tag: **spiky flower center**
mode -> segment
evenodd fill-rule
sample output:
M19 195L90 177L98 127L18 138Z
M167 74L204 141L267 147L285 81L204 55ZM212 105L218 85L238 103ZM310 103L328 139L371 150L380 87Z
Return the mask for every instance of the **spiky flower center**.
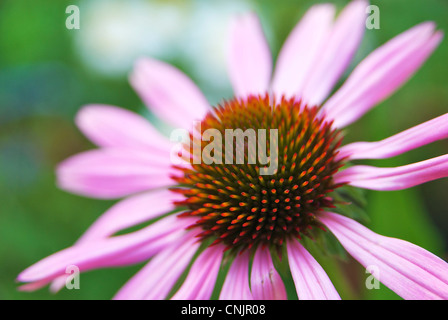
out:
M324 208L333 206L333 199L328 195L337 187L332 178L343 163L334 159L340 143L339 133L323 118L318 116L318 108L303 105L293 99L289 100L283 98L277 102L267 95L264 97L251 97L245 100L233 100L218 106L204 118L197 130L203 134L209 129L214 129L226 138L226 129L240 129L246 133L251 129L255 132L258 149L260 140L267 145L264 149L270 158L270 165L276 169L269 174L260 174L260 168L270 166L261 161L250 144L249 137L244 140L244 159L238 152L237 147L229 148L229 141L222 141L222 151L216 150L210 154L216 159L231 152L232 165L223 159L221 163L193 163L190 168L177 168L183 172L181 177L175 178L180 186L174 190L185 195L186 200L176 204L188 209L180 216L197 217L196 223L190 228L201 228L200 238L205 239L213 239L213 244L222 243L229 249L241 250L262 244L280 249L285 240L291 237L300 238L307 235L315 227L322 228L315 216L318 211ZM205 139L200 144L201 151L210 150L210 139ZM277 139L273 141L269 133L275 128L277 132ZM265 140L261 135L260 129L266 130ZM236 147L236 140L230 144ZM275 155L269 150L277 150Z

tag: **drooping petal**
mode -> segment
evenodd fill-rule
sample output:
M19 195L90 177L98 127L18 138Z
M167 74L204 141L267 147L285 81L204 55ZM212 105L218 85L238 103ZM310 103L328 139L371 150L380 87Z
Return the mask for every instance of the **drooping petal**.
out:
M48 285L49 281L49 280L44 279L39 281L29 283L22 285L17 288L19 291L26 292L30 292L38 290ZM64 279L64 286L65 284L65 277Z
M164 250L172 244L177 242L185 233L184 229L187 228L187 224L182 223L179 228L179 224L175 225L173 230L168 232L164 235L141 246L137 247L122 255L116 255L115 257L111 257L108 261L102 268L109 267L117 267L133 265L149 259L160 252Z
M177 128L181 128L189 130L193 128L194 121L201 121L206 114L210 110L209 104L204 96L195 84L183 73L174 67L163 62L145 58L137 61L130 79L131 84L142 99L158 117Z
M174 300L207 300L211 297L221 263L223 251L223 246L212 246L214 247L209 247L202 252L193 264L186 279L179 290L175 294L172 298Z
M323 106L323 111L328 119L333 119L335 127L341 128L355 121L374 106L386 98L406 82L423 63L435 49L444 35L440 32L434 32L435 25L427 21L401 34L374 51L359 64L344 84Z
M338 155L338 159L346 157L351 160L358 159L380 159L392 157L438 140L444 139L448 137L448 114L446 114L416 126L383 140L375 142L357 142L349 144L341 148Z
M175 206L172 201L182 200L183 196L172 192L168 190L156 190L127 198L119 202L108 210L96 221L88 229L77 242L76 245L103 239L113 235L117 232L150 220L174 210ZM64 287L66 280L66 276L62 276L54 280L49 289L53 292L57 292ZM144 251L145 247L139 250Z
M161 153L165 153L168 157L172 143L162 135L145 119L139 115L128 110L112 106L102 105L89 105L82 108L78 113L76 117L76 124L85 135L93 142L100 147L127 148L136 148Z
M324 42L323 47L319 52L307 78L301 95L304 101L310 105L320 105L330 92L350 63L363 37L365 26L366 13L365 12L369 2L362 0L356 0L349 3L341 13L331 30L326 41Z
M303 246L296 239L292 239L287 242L288 258L290 268L294 281L299 300L340 300L340 297L329 278L323 269L319 264Z
M347 183L354 186L366 189L388 191L406 189L430 181L445 177L448 177L448 155L444 155L438 157L412 164L393 168L382 168L369 166L359 165L351 167L337 173L334 177L336 183Z
M119 267L133 265L149 259L156 254L163 251L174 243L181 241L182 231L178 230L161 238L148 243L140 247L136 247L123 254L119 254L109 257L107 261L95 268ZM38 287L42 287L50 283L50 291L53 293L57 293L66 286L67 279L72 275L66 273L56 277L52 276L36 283L31 283L24 286L30 285L31 290L33 285L42 282Z
M190 219L180 219L175 216L170 216L159 221L141 230L128 234L106 239L73 246L58 252L40 261L28 268L19 275L17 279L21 282L34 282L44 280L50 281L66 273L67 266L75 265L83 272L94 269L115 266L125 265L130 263L134 263L146 260L177 240L185 233L184 229L191 223Z
M418 246L402 240L378 235L352 219L333 213L322 213L319 219L338 239L347 251L366 268L375 267L378 271L376 275L379 281L405 299L448 299L448 264L438 257Z
M137 247L124 254L120 254L115 256L111 256L108 261L98 267L98 268L117 267L122 267L136 264L149 259L153 256L168 249L168 248L174 244L182 241L182 237L185 232L178 230L168 234L162 238L150 242L140 247ZM40 287L44 286L50 282L50 290L52 293L56 293L63 289L66 284L66 280L71 275L67 274L63 274L55 278L51 277L45 280L46 283L41 284ZM181 230L187 226L182 226Z
M249 251L246 251L236 257L231 266L225 280L220 296L220 300L253 300L252 295L250 291L249 282Z
M57 169L58 184L63 189L78 194L91 197L109 199L117 198L140 192L149 190L160 187L165 187L175 184L169 177L172 171L171 166L170 159L155 153L151 153L134 150L129 150L124 149L101 149L84 152L74 156L62 162Z
M228 57L228 72L234 91L236 97L245 98L250 95L266 94L268 88L272 70L272 57L260 23L256 15L251 13L236 18L233 22L230 32L230 39Z
M255 300L283 300L287 299L284 283L275 268L269 251L267 248L259 247L256 252L254 257L251 274L251 288L254 301Z
M157 255L141 270L129 281L123 286L114 298L117 300L158 300L165 299L180 276L189 264L194 254L197 250L200 244L190 232L171 246L167 248Z
M174 243L182 241L182 236L184 233L181 228L181 229L164 236L164 237L145 244L142 246L134 248L125 253L110 257L107 262L97 268L117 267L133 265L149 259L154 255L164 251ZM65 285L68 274L58 276L57 278L51 278L52 282L50 285L50 292L56 293L61 290ZM92 242L88 242L84 245L87 245Z
M127 198L119 202L104 213L98 220L94 222L78 241L78 244L83 242L92 241L108 237L121 230L131 227L158 217L162 215L170 212L175 209L174 201L179 201L185 198L181 195L164 189L144 193Z
M272 83L272 91L279 97L284 95L288 98L295 96L299 97L310 73L314 62L328 35L330 33L333 22L335 10L334 6L330 4L320 4L310 8L288 37L281 50L278 57Z

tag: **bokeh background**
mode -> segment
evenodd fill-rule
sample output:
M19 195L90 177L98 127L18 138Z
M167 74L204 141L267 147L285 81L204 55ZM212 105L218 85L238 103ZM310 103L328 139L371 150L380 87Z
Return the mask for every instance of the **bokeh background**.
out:
M289 32L302 15L316 1L288 0L275 1L265 0L177 0L83 0L1 0L0 5L0 299L109 299L141 266L93 271L81 276L81 290L63 290L55 295L44 289L31 293L18 292L15 278L20 271L47 255L71 245L98 216L114 203L74 196L56 188L54 169L59 162L71 155L94 147L75 127L73 117L83 104L102 103L120 106L138 112L159 125L129 86L127 79L135 58L146 55L172 63L189 75L199 86L213 104L233 95L225 69L226 34L229 20L235 14L252 10L259 14L275 58ZM405 239L426 248L444 259L448 259L448 178L403 191L389 192L366 192L370 220L367 225L378 233ZM347 130L347 141L381 139L444 113L448 112L448 41L445 40L423 67L405 86ZM434 20L443 31L448 32L448 0L372 0L380 9L380 30L368 30L351 68L371 51L399 33L423 21ZM354 299L394 299L398 297L384 286L377 290L365 290L366 271L350 258L336 262L326 257L319 257L343 298ZM381 166L401 165L448 153L448 141L441 141L394 158L366 163ZM72 4L79 6L81 14L81 30L69 30L65 27L66 7ZM349 1L333 1L340 9Z

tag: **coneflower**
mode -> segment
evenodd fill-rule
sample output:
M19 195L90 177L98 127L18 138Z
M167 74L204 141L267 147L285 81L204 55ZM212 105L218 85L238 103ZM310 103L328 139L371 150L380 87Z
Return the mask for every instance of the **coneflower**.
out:
M419 68L440 42L443 36L431 22L423 23L399 35L373 52L360 63L338 91L328 98L330 92L350 62L362 38L367 1L352 1L334 22L334 6L325 4L312 7L293 31L282 48L272 77L271 56L257 17L251 14L237 18L232 28L228 68L236 97L212 109L196 86L179 70L162 62L149 59L138 60L130 81L152 112L171 125L188 130L192 137L212 128L224 136L227 129L277 130L278 140L274 142L267 139L266 144L276 143L277 157L269 157L277 169L270 175L260 175L261 162L249 163L250 146L243 157L232 154L233 163L188 163L174 166L170 161L174 143L161 135L139 115L116 107L100 105L85 106L75 119L82 132L101 148L74 156L61 164L57 171L59 186L73 193L96 198L113 199L126 197L101 216L74 245L40 261L19 274L23 290L33 290L51 283L54 291L65 285L67 265L77 265L81 271L139 263L150 260L116 295L115 299L210 299L222 264L229 263L230 267L220 294L220 299L287 299L285 286L274 266L273 254L287 258L299 299L339 299L339 295L323 269L307 250L305 239L332 233L347 251L365 267L373 265L380 269L382 283L406 299L448 299L448 263L425 250L405 241L378 235L342 213L334 213L334 207L340 205L347 186L378 190L399 190L448 176L448 155L397 168L379 168L349 164L353 159L377 159L391 157L448 136L448 114L427 122L379 142L361 142L344 145L342 128L352 123L398 88ZM156 222L138 231L122 235L114 235L119 231L157 218ZM178 290L172 289L186 271L187 276ZM227 146L223 142L221 155L225 154ZM202 140L200 152L208 147Z

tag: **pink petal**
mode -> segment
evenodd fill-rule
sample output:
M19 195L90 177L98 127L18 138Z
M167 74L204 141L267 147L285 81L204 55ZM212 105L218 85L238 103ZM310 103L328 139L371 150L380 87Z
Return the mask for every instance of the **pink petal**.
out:
M160 153L163 152L169 156L172 143L158 132L146 119L135 113L118 107L103 105L87 105L78 112L76 122L81 131L93 142L100 147L109 147L118 148L122 147L129 148L137 148Z
M79 240L77 244L97 240L111 236L117 232L150 220L172 211L176 208L173 202L183 200L183 196L165 189L160 190L156 190L127 198L119 202L107 211L96 221L90 227Z
M22 282L34 282L44 280L53 280L58 277L65 274L67 266L75 265L83 272L94 269L115 266L119 266L143 261L147 259L175 241L186 232L183 230L191 223L190 219L180 219L175 216L170 216L159 221L143 229L133 233L73 246L58 252L40 261L28 268L19 275L17 279Z
M182 230L185 226L178 230L153 241L147 243L139 247L136 247L123 254L118 254L109 258L107 262L97 266L93 269L112 267L122 267L140 263L149 259L160 252L162 252L173 244L181 241L181 237L185 232ZM67 274L63 274L56 277L57 278L52 277L47 279L47 283L51 281L50 290L51 292L56 293L63 289L66 284ZM84 247L88 245L87 242Z
M343 127L355 121L374 106L386 98L408 80L412 75L424 62L435 49L444 35L440 32L434 33L434 24L428 22L419 25L401 34L374 51L358 65L344 84L325 104L323 109L329 119L334 119L335 127Z
M214 247L209 247L203 251L195 261L192 266L185 281L184 282L181 287L172 298L174 300L209 300L212 294L221 263L224 248L221 246L212 246Z
M76 245L106 238L121 230L131 227L158 217L175 209L173 202L184 199L182 195L166 190L156 190L127 198L119 202L107 211L97 220L91 226L77 242ZM57 292L64 287L66 280L66 275L54 280L49 289L53 292ZM142 248L143 251L147 249Z
M138 60L130 79L131 84L144 101L156 115L173 126L189 130L193 128L194 121L202 120L206 114L210 109L208 102L196 85L183 73L174 67L165 63L151 59L146 58Z
M272 57L259 20L255 14L247 14L234 20L230 31L230 40L228 56L228 70L230 79L236 96L243 98L252 95L264 94L267 92L272 70Z
M253 300L252 295L250 291L249 282L249 252L247 251L239 255L238 254L233 262L231 267L226 277L220 296L219 300Z
M107 264L103 265L106 267L117 267L133 265L145 261L149 259L156 254L164 250L169 246L181 240L179 240L185 233L184 229L188 227L184 222L181 227L168 233L164 236L152 241L145 244L130 251L123 255L118 255L110 259Z
M341 183L346 182L353 186L367 189L388 191L393 190L399 190L409 188L433 180L446 177L448 176L448 155L444 155L438 157L412 164L393 168L382 168L360 165L351 167L337 173L334 178L336 183Z
M175 184L169 177L173 170L171 167L170 159L161 154L122 149L101 149L84 152L74 156L62 162L59 166L57 170L58 183L61 188L74 193L91 197L109 199L117 198L144 191L160 187L165 187Z
M448 138L448 113L444 115L426 122L407 130L383 140L375 142L360 142L352 143L341 148L337 158L348 157L349 160L360 159L380 159L392 157L438 140Z
M279 54L272 83L272 90L278 96L284 95L288 98L295 96L299 96L308 78L312 71L312 67L331 30L333 22L335 9L333 5L329 4L320 4L310 8L288 37Z
M190 232L177 242L167 248L157 255L124 286L113 299L120 300L140 300L144 299L153 300L158 300L165 299L172 288L183 272L188 266L194 254L197 250L200 244L194 236L193 232Z
M346 217L332 213L323 213L318 219L330 229L349 253L365 267L374 266L378 269L378 280L405 299L448 299L448 264L444 261L426 250L403 240L378 235L355 221Z
M26 292L30 292L38 290L44 287L48 284L50 280L45 279L38 281L29 283L22 285L17 288L19 291ZM65 277L64 279L64 286L65 284Z
M366 10L368 2L363 0L351 1L340 14L322 48L318 54L303 89L302 97L309 105L320 105L330 92L350 63L363 37L365 28Z
M303 246L299 242L293 239L287 242L288 257L291 273L293 277L299 300L340 300L340 297L329 278L323 269L319 264Z
M266 248L259 247L255 254L252 267L251 278L251 288L254 301L255 300L286 300L287 298L286 292L283 281L274 266L268 249Z

